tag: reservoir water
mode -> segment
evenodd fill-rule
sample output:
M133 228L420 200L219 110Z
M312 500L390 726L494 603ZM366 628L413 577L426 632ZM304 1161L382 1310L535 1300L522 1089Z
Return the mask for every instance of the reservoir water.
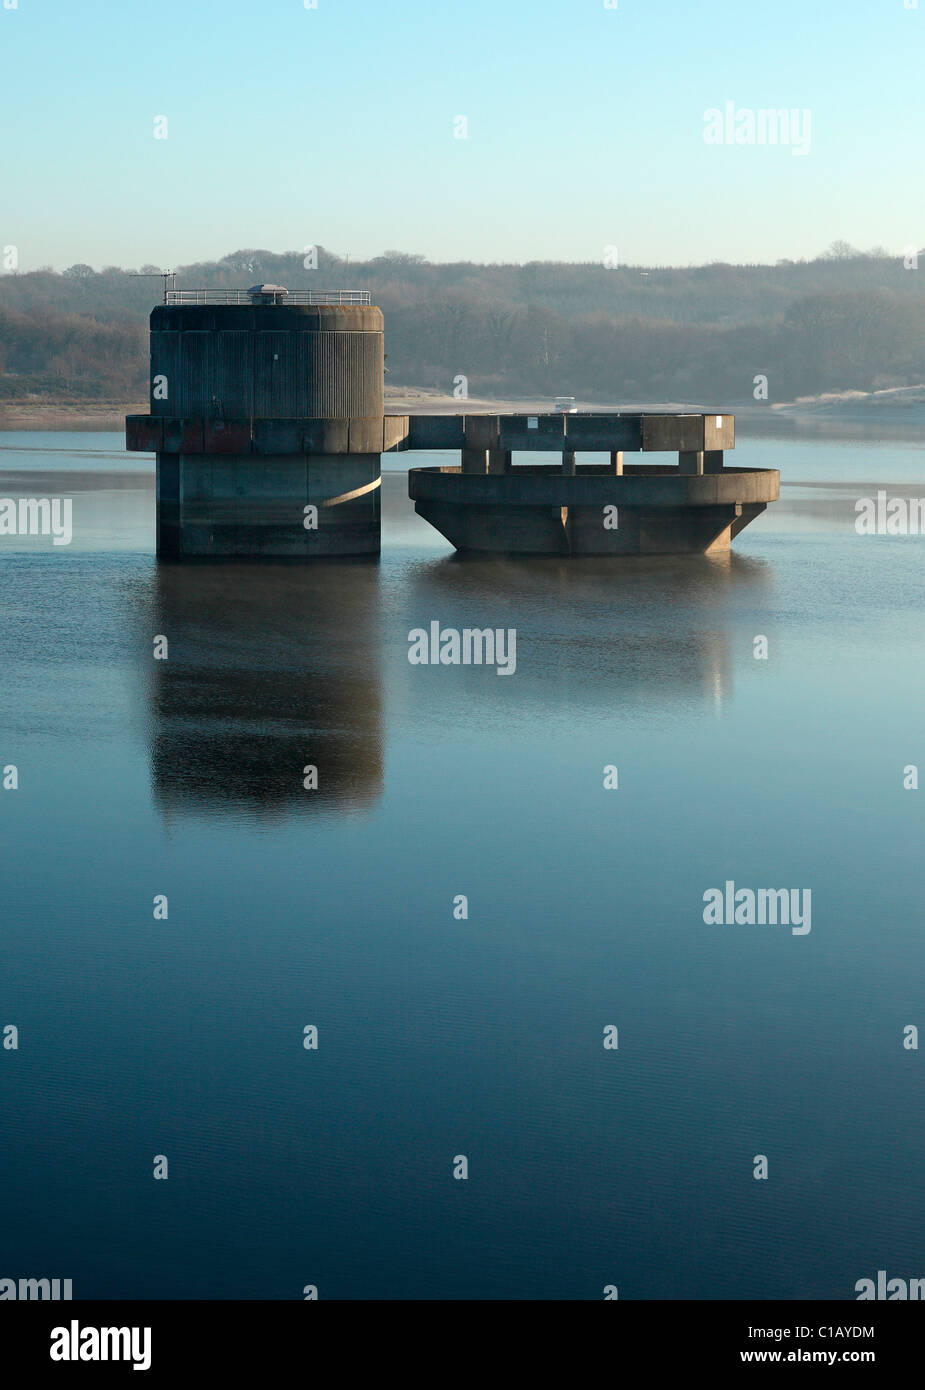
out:
M923 1057L903 1030L925 1026L925 928L918 882L925 803L904 769L925 764L923 537L857 535L856 499L925 489L923 449L874 441L741 440L730 463L781 468L782 496L724 556L610 560L460 558L412 511L400 457L385 463L381 563L163 567L155 565L153 461L123 454L120 435L0 434L0 494L73 497L73 542L0 537L0 765L17 767L19 789L0 791L3 909L0 930L0 1027L17 1026L19 1047L0 1049L0 1277L72 1278L75 1298L298 1298L397 1299L601 1299L612 1284L622 1299L853 1299L860 1278L925 1276ZM516 670L409 664L409 631L440 626L516 629ZM704 923L704 893L735 887L811 890L812 927ZM303 787L305 766L318 766L318 790Z

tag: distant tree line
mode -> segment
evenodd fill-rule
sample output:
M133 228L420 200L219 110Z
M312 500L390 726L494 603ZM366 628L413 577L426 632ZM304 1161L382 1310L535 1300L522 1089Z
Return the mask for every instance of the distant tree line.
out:
M0 298L0 408L4 400L34 396L50 399L124 402L143 399L147 393L147 333L143 318L122 316L115 322L106 322L76 313L55 313L42 308L25 312L7 307Z
M594 264L536 263L524 265L430 264L420 256L391 250L368 262L351 262L315 247L310 255L247 251L177 270L179 288L245 288L257 281L273 281L294 289L368 288L385 313L388 383L452 392L454 379L466 376L470 396L553 396L561 393L599 402L674 400L732 405L752 398L755 377L767 377L770 400L782 400L829 391L917 384L925 380L925 266L878 249L865 254L840 242L815 260L751 266L719 264L697 267L607 267ZM162 292L159 280L136 278L121 268L76 265L59 274L49 270L0 276L0 400L27 396L116 401L141 400L147 393L147 314Z

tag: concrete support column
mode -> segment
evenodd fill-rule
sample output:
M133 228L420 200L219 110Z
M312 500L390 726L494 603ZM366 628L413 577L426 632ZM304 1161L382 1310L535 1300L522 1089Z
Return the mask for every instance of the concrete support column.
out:
M724 467L724 451L718 450L703 451L704 473L719 473L723 471Z
M623 474L623 451L610 451L610 459L611 469L614 474L618 476Z
M562 455L562 475L574 476L576 472L575 455L575 451L564 449Z
M678 456L680 472L686 474L702 475L704 471L704 451L681 451Z
M461 453L461 469L462 473L483 475L501 470L491 456L499 452L500 416L478 415L464 417L463 445Z
M511 470L511 451L488 449L487 454L487 470L489 474L508 474Z
M488 450L484 448L462 448L461 453L461 470L463 474L478 474L485 475L488 471Z

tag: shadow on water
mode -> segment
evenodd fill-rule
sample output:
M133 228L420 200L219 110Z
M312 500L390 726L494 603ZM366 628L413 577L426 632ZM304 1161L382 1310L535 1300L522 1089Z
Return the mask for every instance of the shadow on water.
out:
M378 572L374 563L333 562L321 566L159 565L154 575L148 615L151 637L162 634L168 638L168 660L153 662L149 688L151 773L155 798L162 810L254 814L262 816L361 811L377 802L383 786L383 745ZM308 765L317 767L317 790L307 790L303 779Z

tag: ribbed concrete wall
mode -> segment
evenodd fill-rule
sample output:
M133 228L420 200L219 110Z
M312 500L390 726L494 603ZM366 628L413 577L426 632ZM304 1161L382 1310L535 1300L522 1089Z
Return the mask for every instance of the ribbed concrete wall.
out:
M201 419L280 418L310 417L332 419L381 417L383 413L383 316L374 306L264 306L159 306L151 313L151 415Z

